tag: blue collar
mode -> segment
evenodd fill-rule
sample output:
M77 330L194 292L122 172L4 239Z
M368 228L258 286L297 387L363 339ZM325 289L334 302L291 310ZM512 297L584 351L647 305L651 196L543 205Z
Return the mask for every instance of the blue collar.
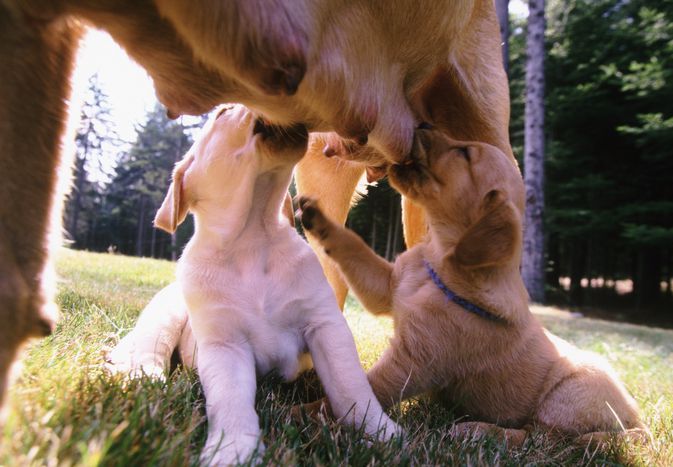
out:
M442 282L437 273L425 259L423 263L430 277L434 283L442 292L447 298L449 300L457 304L469 312L477 315L485 319L496 322L505 322L502 318L486 310L458 295L452 291Z

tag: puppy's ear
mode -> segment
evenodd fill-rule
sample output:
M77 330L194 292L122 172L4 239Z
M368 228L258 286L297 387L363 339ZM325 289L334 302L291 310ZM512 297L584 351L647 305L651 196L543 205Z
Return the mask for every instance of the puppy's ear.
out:
M194 156L191 154L177 164L173 172L173 179L166 196L154 219L154 226L170 233L174 233L178 225L183 222L187 214L189 206L188 202L184 194L185 174L194 160Z
M480 216L476 222L469 227L456 246L451 259L455 261L460 265L467 268L479 268L492 267L504 264L513 257L522 239L521 224L520 216L514 205L505 196L501 191L493 190L484 197L480 210Z

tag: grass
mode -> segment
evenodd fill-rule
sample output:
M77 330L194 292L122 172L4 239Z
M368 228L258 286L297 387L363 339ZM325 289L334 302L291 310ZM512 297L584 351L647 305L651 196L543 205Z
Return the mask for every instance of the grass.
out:
M57 264L61 279L58 300L64 315L52 337L33 343L25 352L23 373L12 389L10 416L0 435L0 465L197 465L206 434L204 402L196 373L178 368L165 383L149 379L129 381L107 375L101 368L101 352L131 329L139 312L156 291L172 280L174 267L170 262L62 250ZM282 383L274 374L262 380L257 396L257 407L267 447L263 461L270 464L323 465L418 465L422 464L513 465L533 464L556 465L614 465L623 463L641 465L673 465L673 331L581 318L550 308L535 308L540 320L553 332L583 348L593 350L608 358L637 400L653 435L653 444L642 446L613 444L601 450L590 450L546 438L545 433L537 433L519 450L509 450L494 439L456 442L447 433L454 419L449 409L425 400L412 400L393 410L392 415L409 432L405 441L370 444L358 430L313 422L298 424L289 419L289 409L296 403L313 400L321 394L320 385L311 373L292 384ZM385 347L392 328L390 320L369 315L353 300L349 300L346 311L365 368L373 364Z

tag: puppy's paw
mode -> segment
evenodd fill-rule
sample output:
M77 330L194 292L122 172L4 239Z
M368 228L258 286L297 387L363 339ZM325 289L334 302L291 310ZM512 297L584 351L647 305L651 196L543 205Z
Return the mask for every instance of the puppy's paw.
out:
M209 436L200 457L201 464L211 466L224 466L244 464L249 465L256 465L261 464L262 459L265 449L264 443L250 436L238 437L234 439L230 439L220 436L216 441Z
M323 423L327 420L336 420L332 412L331 407L327 399L323 398L313 402L293 406L290 412L290 416L295 423L304 423L307 419Z
M451 437L462 440L469 439L480 439L486 437L495 437L498 441L505 442L509 448L517 448L522 446L527 438L528 432L522 429L511 429L500 427L491 423L481 422L463 422L455 425L451 428L450 433Z
M641 428L633 428L618 432L594 432L583 434L574 439L575 444L592 449L604 448L612 443L619 442L638 445L643 445L652 442L652 436L648 429Z
M295 200L298 206L297 216L306 230L317 236L319 240L325 240L329 234L330 223L319 207L316 199L304 196L298 196L296 200Z
M382 421L381 425L377 434L377 439L380 441L390 441L392 438L404 436L405 434L404 430L398 425L390 419L386 417L385 421Z
M131 333L123 339L112 349L107 348L103 350L103 368L111 374L119 374L132 379L136 378L147 377L164 380L166 377L166 371L163 365L157 362L159 359L157 355L140 352L136 350L136 346Z

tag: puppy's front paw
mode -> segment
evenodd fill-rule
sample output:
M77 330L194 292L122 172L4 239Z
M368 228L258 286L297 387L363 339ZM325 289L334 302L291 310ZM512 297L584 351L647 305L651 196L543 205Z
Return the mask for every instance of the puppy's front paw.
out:
M265 445L255 437L238 437L232 440L226 438L221 436L214 440L209 436L201 454L200 459L202 465L215 466L226 466L243 464L250 465L257 465L261 463L265 449Z
M329 222L328 220L319 208L317 200L304 196L299 196L296 200L298 207L297 216L306 230L317 236L320 240L324 240L328 237L329 231Z

